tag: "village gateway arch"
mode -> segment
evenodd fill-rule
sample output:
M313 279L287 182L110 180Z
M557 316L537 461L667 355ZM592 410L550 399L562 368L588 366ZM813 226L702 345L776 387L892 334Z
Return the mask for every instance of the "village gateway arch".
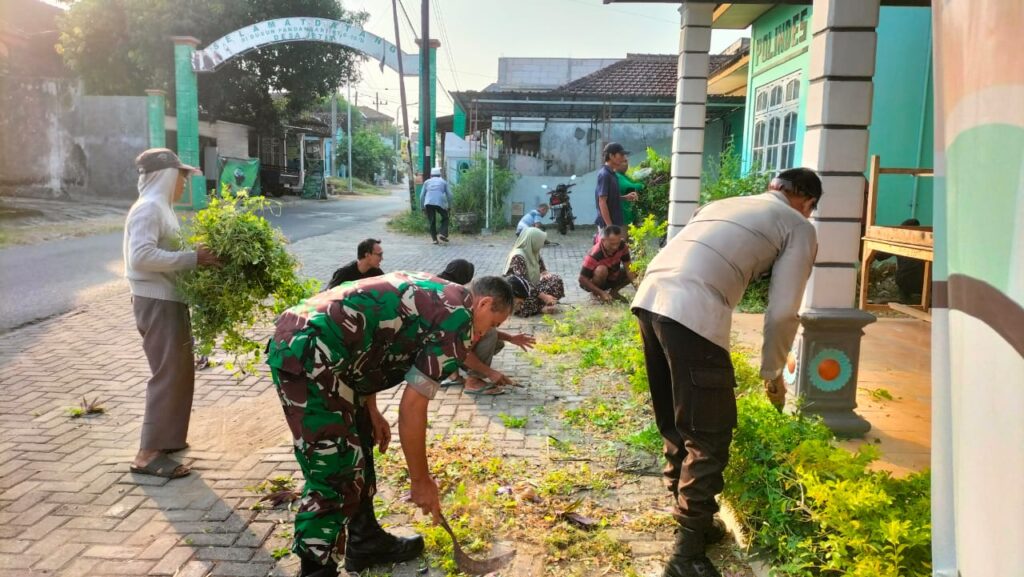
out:
M406 76L419 76L421 56L400 52L394 44L359 27L342 21L310 17L291 17L263 21L240 28L199 49L200 40L193 37L173 36L175 65L175 104L177 120L177 149L179 157L187 164L198 166L200 162L198 108L197 73L212 73L229 61L251 51L276 44L296 42L324 42L348 47L379 61L382 69L386 66ZM163 138L155 138L152 132L163 131L163 117L164 105L162 93L158 91L148 91L150 99L149 107L151 143L162 143ZM207 205L204 176L193 176L186 208L201 209ZM436 46L431 42L430 66L434 69ZM434 127L434 113L421 112L420 117L431 116L430 128ZM432 70L430 75L432 92L437 72ZM431 134L421 136L433 141L432 129Z

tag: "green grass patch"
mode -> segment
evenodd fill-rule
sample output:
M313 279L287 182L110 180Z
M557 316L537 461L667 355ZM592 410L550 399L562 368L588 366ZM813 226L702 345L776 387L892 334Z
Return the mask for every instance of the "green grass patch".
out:
M408 210L394 216L387 222L387 226L394 231L409 234L423 234L429 232L429 226L425 216L422 211L413 212Z
M630 446L653 454L657 454L663 450L663 440L660 433L657 428L656 424L652 422L642 429L636 432L627 435L622 439L624 443Z
M349 193L349 181L347 178L335 177L329 177L325 180L333 187L335 194L350 194L375 195L390 195L390 191L384 187L380 187L358 178L353 178L352 185L352 191Z
M527 417L518 417L512 416L502 413L499 417L505 427L511 429L520 429L525 428L527 421Z

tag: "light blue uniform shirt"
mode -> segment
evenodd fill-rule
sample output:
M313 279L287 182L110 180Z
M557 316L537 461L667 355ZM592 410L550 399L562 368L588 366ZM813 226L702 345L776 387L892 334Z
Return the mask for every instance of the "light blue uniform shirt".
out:
M422 206L431 205L440 207L447 210L450 204L450 193L447 182L442 177L432 177L425 181L422 188Z
M535 209L524 215L518 223L516 229L516 233L517 235L527 228L532 227L541 222L543 218L539 211Z

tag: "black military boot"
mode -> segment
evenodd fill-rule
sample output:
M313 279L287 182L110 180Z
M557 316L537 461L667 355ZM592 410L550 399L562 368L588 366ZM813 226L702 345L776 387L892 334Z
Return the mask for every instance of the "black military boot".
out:
M722 577L705 554L706 542L704 532L680 526L676 533L675 549L666 564L662 577Z
M709 545L716 544L720 542L724 539L728 532L726 525L719 517L715 516L712 520L712 523L704 531L705 544Z
M389 564L407 561L417 557L424 551L424 542L422 536L400 537L390 534L380 527L375 517L371 499L363 499L359 509L349 522L344 568L350 572L358 572L375 565Z
M297 577L338 577L338 566L333 560L329 560L326 565L300 554L299 553L300 565L300 572Z

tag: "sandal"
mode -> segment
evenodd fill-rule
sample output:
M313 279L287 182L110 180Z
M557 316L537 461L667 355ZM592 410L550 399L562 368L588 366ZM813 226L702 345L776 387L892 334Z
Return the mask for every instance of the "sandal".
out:
M463 391L465 394L477 396L497 396L506 394L507 392L504 388L490 383L479 389L468 389L464 388Z
M191 469L187 466L177 462L164 454L160 454L146 465L142 467L131 465L129 470L133 473L172 479L180 478L191 474Z
M462 376L454 378L449 378L442 380L439 384L441 388L446 388L452 386L459 386L463 385L465 381Z

